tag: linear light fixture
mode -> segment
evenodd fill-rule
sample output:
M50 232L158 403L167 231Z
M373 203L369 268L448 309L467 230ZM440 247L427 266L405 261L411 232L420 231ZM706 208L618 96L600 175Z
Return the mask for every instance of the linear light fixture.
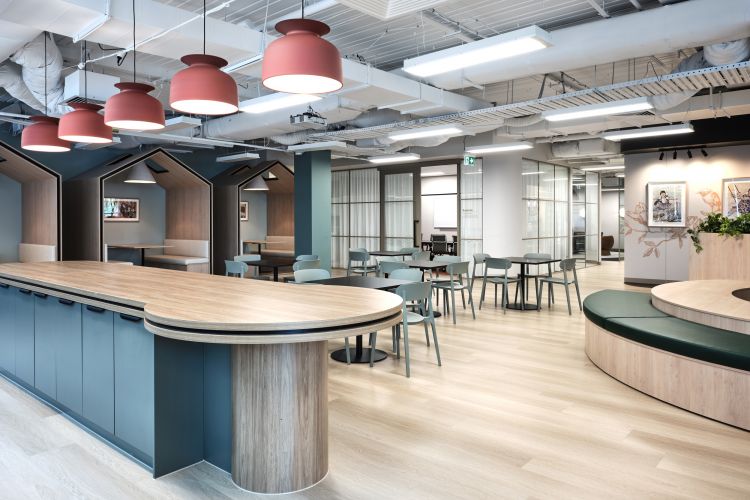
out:
M240 111L253 114L260 114L287 108L298 105L305 104L321 100L320 96L309 94L291 94L277 92L241 102L239 106Z
M537 26L532 26L484 39L417 57L405 60L403 66L404 71L419 77L428 77L465 68L529 53L546 48L552 45L549 33Z
M222 163L227 163L244 161L254 159L259 159L260 155L256 153L245 152L237 154L216 157L216 161Z
M509 142L507 143L479 146L474 146L466 148L466 152L473 154L490 154L522 150L533 149L533 144L526 142Z
M606 171L621 170L625 169L625 165L618 166L614 165L616 166L610 166L588 167L582 167L581 170L586 171L593 171L591 172L600 171Z
M653 106L645 96L637 98L575 107L556 110L550 110L542 113L542 117L547 121L554 122L613 115L644 111L653 109Z
M312 151L329 150L336 148L346 148L346 143L341 141L326 141L322 142L292 145L288 146L288 151L296 152L296 153L308 151Z
M263 54L259 54L248 58L229 65L222 68L221 70L226 73L232 73L234 72L256 64L263 61Z
M450 175L445 172L441 171L433 171L431 172L424 172L420 173L421 178L422 177L437 177ZM449 174L452 175L454 174Z
M422 157L418 154L414 153L397 153L399 154L386 155L366 158L369 162L377 164L383 164L394 163L407 162L419 160Z
M415 130L411 131L394 133L389 135L389 138L394 141L401 141L424 138L440 136L459 135L464 133L464 131L454 126L434 127Z
M682 124L642 128L612 131L602 134L601 137L607 140L616 141L639 138L664 136L689 133L695 132L693 126L689 123L682 123Z

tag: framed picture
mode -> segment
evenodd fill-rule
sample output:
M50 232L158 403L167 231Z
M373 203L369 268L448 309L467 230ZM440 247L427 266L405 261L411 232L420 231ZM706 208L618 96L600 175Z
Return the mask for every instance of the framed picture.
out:
M139 199L109 198L104 198L103 203L103 218L105 222L139 222L140 218L140 204Z
M723 207L724 215L728 217L735 217L742 214L750 213L750 178L732 178L723 180Z
M249 211L248 202L240 202L240 220L243 221L248 221L249 219Z
M656 182L647 184L648 227L685 227L687 215L686 210L686 182Z

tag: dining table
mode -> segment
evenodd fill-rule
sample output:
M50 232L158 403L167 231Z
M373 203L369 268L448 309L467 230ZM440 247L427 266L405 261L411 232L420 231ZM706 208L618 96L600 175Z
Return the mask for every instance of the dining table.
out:
M139 252L140 258L140 265L143 266L145 261L145 251L149 249L160 249L171 248L171 245L158 244L142 243L122 243L120 244L108 244L107 248L123 249L134 250Z
M306 282L323 285L347 286L352 287L374 289L386 291L391 291L402 285L414 283L410 280L397 279L366 276L344 276ZM354 350L350 348L350 363L370 363L370 348L363 348L363 335L357 335ZM346 348L342 348L331 353L331 358L337 361L347 363ZM387 352L375 348L373 361L378 362L387 358Z
M278 282L279 280L279 269L285 267L292 267L297 260L293 257L267 257L256 260L252 260L242 261L249 266L254 266L258 268L259 272L264 268L271 268L273 271L273 281Z
M413 255L414 251L405 251L397 250L399 251L381 250L371 251L368 252L370 256L381 257L400 257L404 258Z
M507 305L507 308L521 311L536 310L540 309L540 304L526 302L526 280L528 268L529 265L542 265L556 263L562 260L558 258L546 258L524 257L503 257L512 263L520 265L519 283L520 289L520 304L516 302Z

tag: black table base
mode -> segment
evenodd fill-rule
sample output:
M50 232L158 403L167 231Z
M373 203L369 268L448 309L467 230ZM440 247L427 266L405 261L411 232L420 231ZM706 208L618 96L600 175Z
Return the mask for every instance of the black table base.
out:
M371 348L364 348L359 351L355 348L349 348L351 363L370 363L370 354ZM346 363L347 362L346 355L346 347L332 352L331 357L333 360ZM386 352L375 348L374 358L373 361L378 362L384 360L388 357Z
M513 304L507 304L507 309L518 310L535 310L539 309L538 305L537 304L527 303L519 304L521 303L515 303ZM499 304L498 307L500 307Z

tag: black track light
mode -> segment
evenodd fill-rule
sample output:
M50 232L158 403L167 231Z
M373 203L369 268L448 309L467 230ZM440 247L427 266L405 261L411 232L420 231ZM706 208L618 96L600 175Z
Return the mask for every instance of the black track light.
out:
M703 149L702 147L701 152L704 157L708 157L708 154L705 149Z
M693 154L692 154L691 150L687 150L687 155L689 159L692 159L693 158Z
M674 150L673 153L673 160L676 160L677 158L677 150Z
M662 161L664 159L664 155L665 155L663 151L662 151L659 156L659 160Z

